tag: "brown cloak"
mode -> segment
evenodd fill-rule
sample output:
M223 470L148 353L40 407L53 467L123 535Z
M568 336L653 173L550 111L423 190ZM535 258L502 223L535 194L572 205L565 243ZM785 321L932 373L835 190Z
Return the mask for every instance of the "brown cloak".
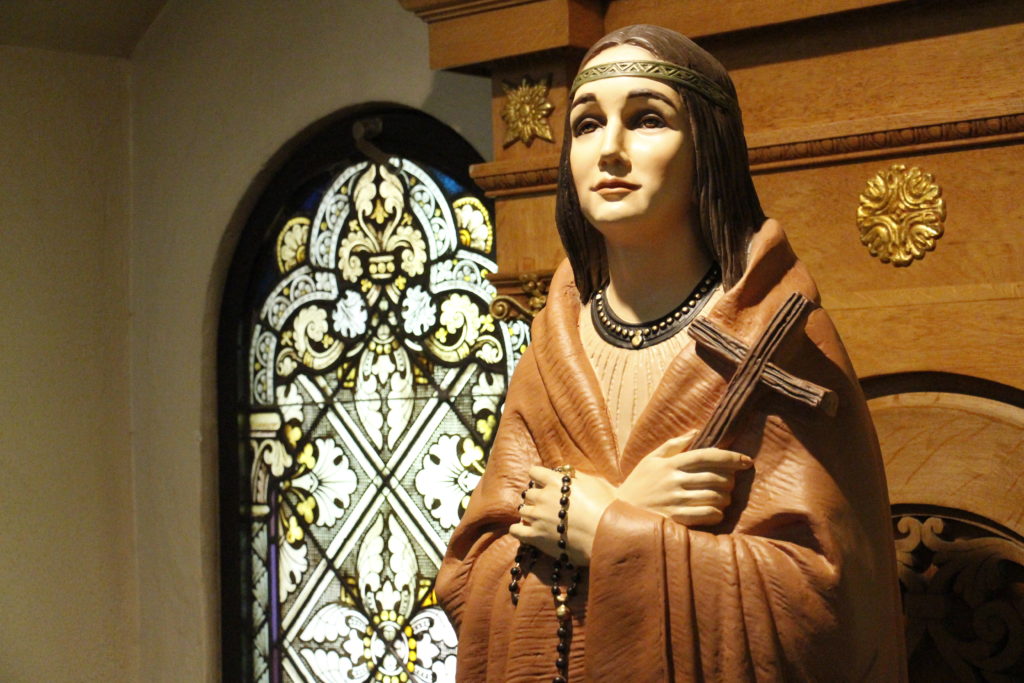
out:
M786 370L837 392L839 411L834 418L763 391L751 406L728 447L755 457L754 470L741 473L724 521L715 527L690 528L617 500L601 518L581 593L570 603L574 616L570 666L570 681L811 681L905 681L901 619L886 486L876 437L853 369L828 315L820 307L809 315L803 330L791 336L774 360ZM555 674L557 621L550 589L551 561L544 555L521 583L519 605L513 608L507 586L518 543L506 531L518 520L517 509L529 466L570 464L619 485L640 459L668 439L703 425L723 392L731 367L690 346L675 358L619 455L599 384L581 346L577 325L580 303L567 262L553 279L546 309L534 320L532 343L512 378L500 428L484 475L451 542L436 583L437 595L459 631L459 681L550 681ZM706 316L749 346L793 290L819 301L814 281L795 257L776 221L768 220L752 240L748 270Z

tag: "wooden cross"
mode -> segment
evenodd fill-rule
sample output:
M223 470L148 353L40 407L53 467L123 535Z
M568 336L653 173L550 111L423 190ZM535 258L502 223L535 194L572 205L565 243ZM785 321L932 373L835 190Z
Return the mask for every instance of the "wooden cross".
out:
M814 408L819 408L829 415L834 415L837 405L837 398L834 392L788 373L770 361L772 357L785 338L814 304L800 293L794 292L776 312L763 333L748 351L742 342L719 330L702 318L692 322L687 331L698 343L737 365L723 396L710 418L693 442L689 449L716 447L736 422L758 385L762 383L775 392Z

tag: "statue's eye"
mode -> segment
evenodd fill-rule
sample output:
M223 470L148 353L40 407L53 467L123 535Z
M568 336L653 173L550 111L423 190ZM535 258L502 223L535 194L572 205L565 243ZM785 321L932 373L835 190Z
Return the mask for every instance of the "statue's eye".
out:
M598 127L597 122L590 118L585 118L575 123L573 130L573 134L577 137L595 131Z
M666 122L660 115L653 113L645 113L638 119L638 127L649 129L653 129L666 127Z

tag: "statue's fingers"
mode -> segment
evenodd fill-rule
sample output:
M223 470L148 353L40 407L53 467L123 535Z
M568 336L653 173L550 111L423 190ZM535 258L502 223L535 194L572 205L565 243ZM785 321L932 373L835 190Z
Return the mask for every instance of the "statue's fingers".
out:
M561 475L548 468L541 466L532 466L528 473L531 480L535 483L535 487L543 488L544 486L560 484L561 480Z
M520 522L511 525L509 529L510 536L512 536L521 542L528 542L532 537L530 527Z
M519 510L519 514L523 523L529 526L530 525L537 520L537 511L535 506L528 504L523 504Z
M721 509L728 506L731 501L731 493L728 491L722 491L714 489L681 490L677 499L681 503L692 507L703 506L711 506Z
M746 455L737 452L713 448L684 452L675 457L678 468L689 472L712 469L729 471L727 470L737 471L747 469L753 466L753 459Z
M684 434L667 440L654 450L650 455L660 457L670 457L685 451L696 435L696 430L692 430Z
M722 471L714 469L710 469L694 472L685 472L681 473L683 487L689 489L700 489L731 490L735 483L734 471L730 470Z

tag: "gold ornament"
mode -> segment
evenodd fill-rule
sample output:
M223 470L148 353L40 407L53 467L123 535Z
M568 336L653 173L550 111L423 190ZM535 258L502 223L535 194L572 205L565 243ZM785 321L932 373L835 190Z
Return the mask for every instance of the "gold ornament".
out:
M660 61L644 60L636 60L602 64L585 69L578 74L573 83L570 93L570 97L583 85L596 80L620 76L648 78L663 81L684 87L698 94L727 111L738 111L738 106L735 97L726 92L722 87L706 76L692 68Z
M501 117L507 127L503 144L506 148L518 140L529 147L534 138L540 138L553 143L553 134L547 119L555 107L547 98L550 85L550 76L542 78L539 82L534 82L525 75L518 86L507 82L501 83L506 96L506 102L501 112Z
M934 177L918 168L895 164L887 170L881 171L869 180L865 191L860 197L857 219L861 242L867 247L871 255L877 257L884 263L891 263L895 266L908 266L916 259L922 259L927 251L934 251L936 241L943 235L946 210L940 187L935 182Z

